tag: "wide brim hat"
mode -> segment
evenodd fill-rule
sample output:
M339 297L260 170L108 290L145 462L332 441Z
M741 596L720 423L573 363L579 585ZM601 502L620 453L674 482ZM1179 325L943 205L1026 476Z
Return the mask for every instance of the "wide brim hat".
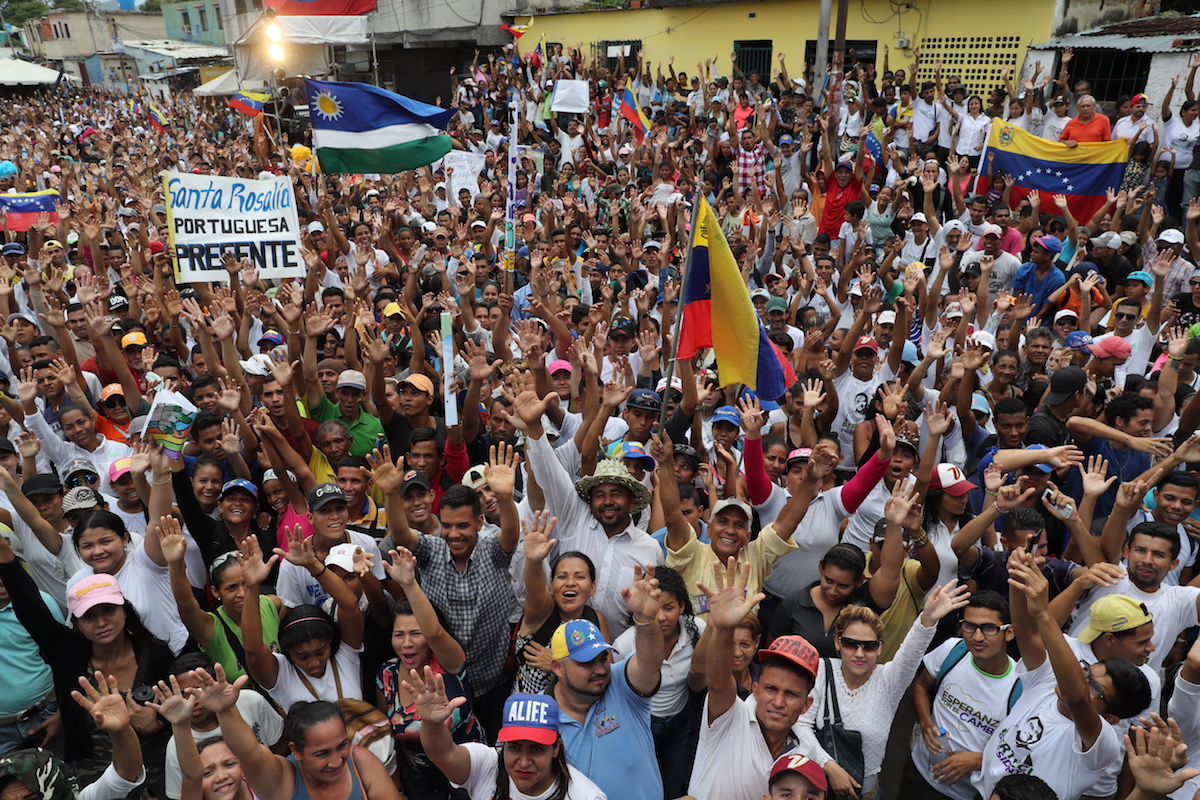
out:
M615 458L603 458L598 464L594 473L577 481L575 487L578 494L586 502L590 502L592 491L598 486L606 484L618 485L627 489L633 494L635 504L632 513L636 514L643 510L650 504L651 496L648 489L631 475L622 461Z

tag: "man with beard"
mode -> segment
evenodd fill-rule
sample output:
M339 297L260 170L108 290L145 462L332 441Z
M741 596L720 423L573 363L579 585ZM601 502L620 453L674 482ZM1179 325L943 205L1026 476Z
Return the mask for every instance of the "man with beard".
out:
M541 420L546 408L555 396L552 392L542 399L530 390L516 397L514 408L526 425L526 455L545 497L545 508L558 518L556 553L578 550L589 556L598 567L594 605L608 620L611 635L618 636L629 625L621 597L623 590L629 588L634 566L649 563L662 564L664 559L661 547L646 531L633 525L633 516L649 506L650 495L645 486L634 478L619 459L603 459L591 475L574 482L555 454L544 431Z
M463 485L452 485L441 497L441 536L420 533L410 527L403 500L406 490L421 483L424 473L414 468L402 473L387 458L375 457L374 482L385 492L388 526L395 545L409 549L415 556L421 577L421 585L431 602L446 615L451 629L462 644L469 664L475 711L486 731L498 731L504 703L510 687L504 675L511 629L508 620L518 602L511 586L509 566L520 535L519 515L513 496L517 459L511 446L492 447L485 477L499 504L500 526L495 533L480 533L485 521L478 493Z
M1147 663L1154 670L1159 671L1177 635L1200 622L1200 588L1165 584L1165 578L1177 566L1180 549L1180 535L1174 526L1157 522L1143 522L1134 526L1126 538L1122 553L1126 565L1125 576L1102 579L1087 579L1082 597L1068 626L1069 632L1076 637L1087 627L1091 606L1101 598L1116 594L1125 595L1145 605L1155 621L1153 640L1154 650ZM1106 527L1104 539L1109 533L1125 526L1130 515L1139 504L1136 499L1144 496L1146 485L1140 481L1123 485L1116 505ZM1055 600L1057 609L1070 601L1071 591L1066 591Z
M560 708L560 732L569 760L597 784L607 795L635 800L661 800L664 791L651 731L650 699L660 686L662 665L666 652L662 629L657 622L663 598L654 578L654 566L633 566L630 587L623 590L624 605L631 614L637 635L633 655L612 664L612 647L595 624L586 620L572 620L558 627L551 639L551 671L555 674L548 690L553 694ZM560 522L558 534L564 532Z

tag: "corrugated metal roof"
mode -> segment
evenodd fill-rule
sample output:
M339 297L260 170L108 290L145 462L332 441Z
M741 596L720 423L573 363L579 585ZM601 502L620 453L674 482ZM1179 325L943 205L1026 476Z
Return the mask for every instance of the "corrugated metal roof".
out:
M1200 14L1187 15L1162 15L1103 26L1079 33L1055 38L1049 41L1031 46L1032 50L1050 50L1068 47L1079 49L1110 49L1151 53L1177 51L1190 51L1200 49Z
M134 48L159 55L169 56L177 60L182 60L198 58L220 58L229 56L228 48L176 40L134 40L124 39L123 44L126 49Z

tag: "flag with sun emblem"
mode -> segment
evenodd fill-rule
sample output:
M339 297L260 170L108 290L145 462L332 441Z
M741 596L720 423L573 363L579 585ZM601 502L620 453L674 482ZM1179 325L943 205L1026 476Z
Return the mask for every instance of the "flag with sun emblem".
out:
M313 136L313 145L323 173L395 173L427 165L446 155L452 149L451 138L443 132L456 110L436 107L367 84L323 81L305 79Z

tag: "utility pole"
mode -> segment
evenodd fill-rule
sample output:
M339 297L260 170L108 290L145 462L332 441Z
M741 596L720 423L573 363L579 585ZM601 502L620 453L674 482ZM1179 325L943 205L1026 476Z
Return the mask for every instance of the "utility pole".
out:
M832 0L820 0L818 31L813 66L813 85L810 89L810 93L819 108L821 99L819 93L823 86L828 69L830 24Z

